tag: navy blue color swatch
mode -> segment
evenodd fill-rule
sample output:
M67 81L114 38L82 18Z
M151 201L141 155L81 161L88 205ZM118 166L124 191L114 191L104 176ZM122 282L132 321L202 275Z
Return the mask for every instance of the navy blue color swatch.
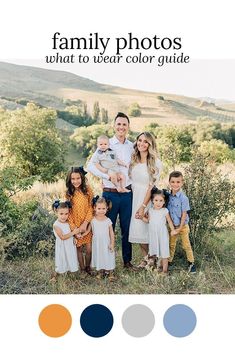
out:
M83 331L88 335L92 337L102 337L109 333L109 332L112 328L113 324L113 316L110 310L105 306L98 304L94 304L89 306L82 312L80 319L80 324Z
M185 305L181 304L177 304L170 307L166 312L163 320L164 326L167 332L171 335L175 337L183 337L187 336L192 333L195 328L197 320L194 311L189 307Z

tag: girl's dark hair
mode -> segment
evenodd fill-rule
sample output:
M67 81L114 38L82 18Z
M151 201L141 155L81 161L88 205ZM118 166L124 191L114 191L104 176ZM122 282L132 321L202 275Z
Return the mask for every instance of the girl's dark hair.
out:
M75 189L71 182L71 177L72 173L79 173L79 174L81 178L81 182L80 189L84 195L87 195L88 190L87 189L86 180L85 176L87 173L83 168L83 166L79 166L81 167L72 167L67 176L66 181L66 185L67 189L66 194L68 197L72 197L74 195Z
M107 199L107 198L99 196L98 194L97 196L93 197L92 202L93 207L95 207L97 203L105 203L109 211L110 209L111 211L112 205L112 204L111 200Z
M55 200L53 204L52 203L52 208L54 211L60 209L66 208L70 209L71 208L71 204L70 201L66 201L62 202L59 200Z
M169 192L165 189L161 189L163 190L156 188L158 187L153 187L151 191L151 201L153 201L154 197L157 195L161 195L164 199L165 200L164 207L168 207L167 206L169 199Z

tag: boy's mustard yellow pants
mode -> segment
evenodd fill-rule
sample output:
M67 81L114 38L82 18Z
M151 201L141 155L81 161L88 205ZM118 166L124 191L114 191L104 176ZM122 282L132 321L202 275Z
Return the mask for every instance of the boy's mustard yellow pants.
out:
M189 238L189 227L187 224L183 226L183 227L179 234L172 236L170 236L170 255L169 262L172 262L174 257L176 246L178 238L180 238L180 239L182 243L182 247L186 253L187 259L189 262L193 263L194 261L194 257L192 249Z

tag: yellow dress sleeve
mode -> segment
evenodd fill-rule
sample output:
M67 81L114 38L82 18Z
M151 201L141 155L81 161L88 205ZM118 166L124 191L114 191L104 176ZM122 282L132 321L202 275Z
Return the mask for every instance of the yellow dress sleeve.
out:
M72 232L76 227L75 223L74 222L73 217L71 211L72 211L71 208L69 214L68 218L68 222L71 230ZM70 198L67 194L66 196L66 200L71 202L71 196Z
M88 186L87 190L88 192L88 210L85 221L88 221L86 222L90 223L93 217L93 210L92 203L92 199L94 195L92 189Z
M68 222L71 230L72 232L76 227L75 222L74 224L73 218L71 212L71 210L68 218Z

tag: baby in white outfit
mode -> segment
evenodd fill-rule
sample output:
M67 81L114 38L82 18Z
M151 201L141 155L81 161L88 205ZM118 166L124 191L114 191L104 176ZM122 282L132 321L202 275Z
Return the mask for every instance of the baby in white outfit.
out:
M97 143L98 150L95 154L92 159L97 169L104 173L107 173L110 177L111 182L116 186L118 192L131 192L125 187L126 181L125 176L120 172L119 165L123 166L128 168L128 166L122 161L118 159L115 152L110 147L109 142L109 138L105 135L98 136Z

